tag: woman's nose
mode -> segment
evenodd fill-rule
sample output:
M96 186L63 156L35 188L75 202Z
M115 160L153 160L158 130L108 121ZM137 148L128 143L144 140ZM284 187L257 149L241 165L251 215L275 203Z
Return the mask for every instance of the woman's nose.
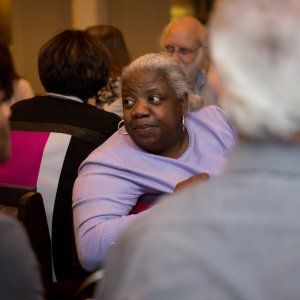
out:
M133 115L137 117L143 117L149 115L150 111L149 106L147 101L143 100L138 100L135 105L133 112Z

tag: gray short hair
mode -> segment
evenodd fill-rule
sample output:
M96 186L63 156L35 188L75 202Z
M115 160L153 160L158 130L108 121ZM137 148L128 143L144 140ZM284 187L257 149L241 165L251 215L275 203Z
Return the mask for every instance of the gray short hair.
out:
M193 94L189 86L186 76L184 72L177 62L171 57L162 54L156 53L150 53L142 56L138 58L126 67L125 67L123 71L122 76L123 81L136 72L143 71L158 73L164 76L167 81L169 86L175 93L179 99L183 98L186 92L189 96L189 109L192 110L198 109L203 106L203 97Z
M299 34L300 22L300 0L224 0L220 0L213 13L210 24L210 43L213 59L220 76L224 89L224 93L221 97L220 102L226 112L240 132L250 137L261 138L279 137L285 139L290 139L294 133L300 132L300 38Z

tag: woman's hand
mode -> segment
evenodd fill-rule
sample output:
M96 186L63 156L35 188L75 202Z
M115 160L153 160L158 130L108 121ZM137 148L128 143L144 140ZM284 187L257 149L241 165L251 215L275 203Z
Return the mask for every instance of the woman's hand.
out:
M182 181L177 184L174 190L174 192L178 192L177 191L192 185L201 181L205 181L209 179L209 175L206 173L199 173L197 174L192 176L187 179Z

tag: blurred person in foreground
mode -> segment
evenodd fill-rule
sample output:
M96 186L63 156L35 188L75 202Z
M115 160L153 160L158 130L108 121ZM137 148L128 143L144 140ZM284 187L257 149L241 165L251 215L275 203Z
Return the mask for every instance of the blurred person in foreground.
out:
M108 82L97 94L95 98L89 99L89 103L95 105L100 108L117 114L122 118L123 112L121 90L121 76L122 70L130 61L130 57L125 41L123 34L119 29L113 26L109 25L96 25L87 28L86 32L100 41L105 48L109 51L111 58L111 63Z
M230 152L235 142L235 132L225 118L220 108L212 105L203 107L194 111L189 111L189 103L194 99L202 97L193 94L190 90L185 74L173 58L159 54L147 54L137 59L124 69L123 74L122 96L123 106L123 120L120 124L119 130L101 146L96 149L80 166L79 175L74 185L73 194L73 207L74 227L77 249L81 264L87 270L91 271L101 267L110 248L116 244L119 234L130 222L147 214L146 209L153 205L158 197L163 194L171 194L174 190L182 187L197 179L209 176L213 178L222 172Z
M109 56L106 49L94 38L79 30L66 30L54 36L41 47L38 59L39 76L47 94L15 103L11 108L12 112L10 121L11 127L12 154L10 159L0 167L0 183L36 187L43 197L50 235L52 240L52 248L54 271L57 281L79 278L85 275L79 265L73 240L72 211L71 207L72 197L72 190L79 166L84 159L98 146L117 130L117 126L120 119L117 115L99 109L87 103L88 99L96 94L107 83L109 70Z
M22 225L17 221L10 217L6 216L0 212L0 233L1 237L0 250L0 299L13 300L17 299L32 300L44 299L44 292L40 275L40 271L38 263L30 244L30 242ZM7 160L10 154L9 123L10 110L9 103L0 100L0 165Z
M17 73L15 69L13 59L11 53L7 44L0 42L0 100L5 102L11 106L16 102L25 99L33 97L34 93L30 84L26 79L20 77Z
M132 224L124 233L109 257L106 266L106 277L96 293L95 299L137 299L141 300L206 299L222 300L249 299L299 299L300 251L300 93L299 85L300 71L300 4L298 0L252 0L218 1L210 23L212 57L222 80L221 103L243 138L235 149L224 173L214 181L204 182L165 199L145 217Z
M217 97L217 92L215 87L208 77L210 67L209 60L207 40L207 34L205 26L197 19L191 16L187 16L173 21L167 25L163 31L160 42L161 50L168 55L172 56L180 65L186 74L191 88L194 93L203 96L206 104L218 104ZM196 108L200 105L196 102L192 105Z

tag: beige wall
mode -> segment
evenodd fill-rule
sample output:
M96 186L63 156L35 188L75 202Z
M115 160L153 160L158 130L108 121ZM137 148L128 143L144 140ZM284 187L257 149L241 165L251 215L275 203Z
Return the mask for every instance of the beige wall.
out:
M107 8L108 14L108 21L113 25L120 28L123 32L132 58L135 58L143 54L150 52L154 52L158 50L158 41L162 28L169 22L170 2L169 0L113 0L107 2L108 6Z
M84 29L89 26L99 24L111 24L121 29L124 34L132 58L135 58L141 55L150 52L158 51L158 41L162 28L169 22L170 16L170 10L171 0L86 0L73 0L73 25L77 28Z
M11 22L12 34L11 36L12 40L11 49L15 60L16 68L20 75L30 80L35 92L40 93L44 92L43 88L40 83L38 76L37 63L38 52L42 44L43 44L52 36L56 33L71 26L70 0L16 0L12 2L12 18Z
M30 80L36 93L43 93L44 91L39 81L37 69L37 62L38 52L41 46L52 36L56 33L64 29L72 27L83 29L90 25L94 25L97 23L109 23L119 28L123 31L132 58L135 58L145 53L157 51L158 47L158 41L161 30L169 20L170 0L12 0L12 18L11 22L12 36L12 40L11 49L15 60L16 68L20 75Z

